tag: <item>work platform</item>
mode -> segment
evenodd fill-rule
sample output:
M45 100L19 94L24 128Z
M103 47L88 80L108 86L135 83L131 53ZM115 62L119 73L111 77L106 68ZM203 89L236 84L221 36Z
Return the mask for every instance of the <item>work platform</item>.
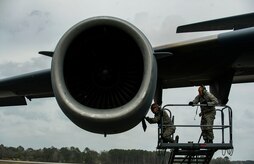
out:
M177 141L173 143L163 143L162 137L163 131L163 119L161 119L161 123L158 126L158 142L157 149L160 151L164 151L165 156L167 149L170 149L170 155L168 160L168 164L178 164L176 163L182 164L189 163L187 164L196 163L209 164L214 154L218 150L230 150L229 153L233 152L232 127L232 109L228 106L216 106L216 116L218 121L218 116L220 116L220 121L215 122L218 124L212 126L213 130L218 130L221 136L214 136L221 139L218 142L218 140L214 143L201 143L202 134L200 129L200 134L198 139L197 142L189 141L185 143ZM186 104L168 104L163 107L162 110L166 110L169 114L171 119L174 124L174 117L171 112L172 108L178 106L183 107L192 107ZM201 128L201 125L174 125L176 129L183 128ZM198 107L203 105L194 105ZM229 117L225 120L225 116ZM175 133L171 138L174 138ZM162 162L165 163L165 158ZM208 126L207 124L202 126ZM220 122L220 124L217 123ZM181 135L180 138L181 141Z

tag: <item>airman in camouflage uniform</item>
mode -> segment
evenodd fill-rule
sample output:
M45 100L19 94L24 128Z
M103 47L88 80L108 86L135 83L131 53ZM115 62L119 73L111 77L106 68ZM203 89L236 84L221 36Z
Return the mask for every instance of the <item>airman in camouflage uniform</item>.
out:
M176 129L171 120L166 111L163 111L161 110L159 105L155 103L151 105L151 110L154 114L154 118L152 118L146 117L145 119L151 124L156 123L160 124L161 122L161 117L163 120L163 132L162 136L163 142L169 142L173 143L175 141L172 138L173 133L174 135L175 129Z
M193 101L189 102L189 105L197 104L199 103L204 105L205 106L201 106L201 112L199 115L201 118L201 126L202 134L205 143L213 143L214 136L213 131L213 126L216 113L215 108L214 106L218 104L218 100L217 99L214 95L207 91L205 87L203 85L198 88L198 90L199 94L197 95ZM202 125L206 125L204 126L202 126Z

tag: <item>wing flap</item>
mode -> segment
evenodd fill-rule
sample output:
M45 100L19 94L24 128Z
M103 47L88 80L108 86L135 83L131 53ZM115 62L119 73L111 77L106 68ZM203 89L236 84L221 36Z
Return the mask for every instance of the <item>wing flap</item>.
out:
M177 27L177 33L190 32L210 31L221 30L236 30L245 28L252 27L254 26L254 13L249 13L247 14L246 14L234 16L223 18L206 21L202 22L185 25Z
M12 106L23 105L27 105L25 98L26 97L19 96L18 97L14 97L0 98L0 106Z

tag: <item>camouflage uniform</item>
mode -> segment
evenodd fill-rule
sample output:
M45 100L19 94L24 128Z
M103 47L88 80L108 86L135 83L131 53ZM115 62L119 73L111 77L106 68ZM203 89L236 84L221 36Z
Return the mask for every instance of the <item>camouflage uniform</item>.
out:
M212 94L205 90L204 89L202 97L201 95L196 96L194 100L192 101L194 105L195 104L199 103L201 104L205 104L209 106L201 106L201 114L200 112L201 119L201 125L206 125L206 127L201 127L203 139L206 141L204 142L212 142L214 138L213 129L212 125L213 126L216 113L215 108L214 106L218 104L218 101L216 97Z
M174 134L175 130L176 129L171 120L166 111L162 111L160 110L159 112L155 113L154 118L152 118L146 117L146 120L150 123L152 124L155 123L161 124L161 119L163 116L163 122L164 126L163 127L163 131L162 138L164 142L169 142L173 143L174 141L171 136Z

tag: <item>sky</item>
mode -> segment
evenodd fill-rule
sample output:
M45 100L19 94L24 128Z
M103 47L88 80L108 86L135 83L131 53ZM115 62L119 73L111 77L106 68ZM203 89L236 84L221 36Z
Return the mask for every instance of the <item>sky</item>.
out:
M214 34L210 32L204 32L180 34L175 33L176 27L180 25L229 16L248 13L254 11L254 0L187 0L130 0L126 1L112 0L35 0L0 0L0 79L17 75L24 73L50 68L52 58L39 55L38 52L43 50L50 51L54 51L56 44L64 33L73 25L85 19L95 16L114 16L128 21L140 29L147 37L153 47ZM26 148L30 147L36 149L53 146L58 148L71 146L78 147L82 151L87 147L98 152L113 149L139 149L152 151L156 151L157 141L157 126L148 124L147 132L143 132L141 124L126 132L105 137L103 135L91 133L81 129L72 123L62 112L54 98L46 98L29 101L27 106L9 107L0 107L0 144L16 147L20 145ZM254 111L252 108L254 104L252 97L254 90L253 83L243 84L232 85L228 104L233 110L233 139L234 151L232 156L229 156L230 160L254 160L254 144L253 140L254 132ZM187 87L189 88L168 89L163 91L163 105L170 104L186 104L194 98L197 94L197 87ZM180 109L172 109L175 119L175 124L199 124L200 118L195 116L196 108L190 107L185 107ZM200 129L184 129L178 128L176 132L180 137L180 141L186 142L191 140L197 141L200 133ZM218 151L214 157L222 156L222 152ZM214 123L217 123L220 117L218 115ZM153 117L152 113L149 111L148 116ZM215 135L215 140L220 138Z

